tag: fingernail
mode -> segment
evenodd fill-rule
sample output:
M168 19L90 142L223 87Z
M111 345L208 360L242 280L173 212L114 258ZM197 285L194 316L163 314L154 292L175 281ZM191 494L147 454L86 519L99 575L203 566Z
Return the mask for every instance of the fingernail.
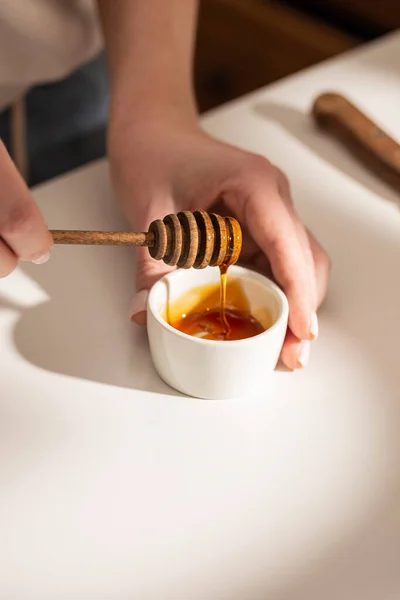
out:
M318 318L316 313L315 312L312 316L310 324L310 332L312 340L316 340L318 336L319 332L319 325Z
M148 290L141 290L135 294L130 307L130 316L131 320L139 324L142 324L144 320L144 313L146 313L147 306Z
M303 341L300 350L298 357L298 368L305 368L309 362L311 346L310 342L306 341Z
M46 263L50 258L50 254L48 251L47 253L37 259L31 261L35 264L40 265Z

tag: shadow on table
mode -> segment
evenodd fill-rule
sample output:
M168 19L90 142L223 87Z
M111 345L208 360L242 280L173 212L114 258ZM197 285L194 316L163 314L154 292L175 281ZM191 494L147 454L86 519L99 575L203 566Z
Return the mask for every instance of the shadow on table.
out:
M0 308L13 308L21 314L15 326L14 338L17 349L27 361L45 370L77 378L120 387L170 395L180 395L160 380L153 366L148 346L146 330L133 325L129 319L129 305L132 298L134 274L132 266L135 262L131 250L119 248L88 247L84 250L66 246L52 249L52 258L47 264L39 266L22 262L21 270L33 280L26 285L36 282L42 291L48 296L48 300L31 306L18 305L18 300L6 300L0 296ZM120 253L119 260L115 260L115 253Z
M312 118L293 108L285 105L267 102L262 102L255 105L253 109L258 115L278 124L301 143L309 150L340 171L374 193L392 202L399 204L400 196L385 183L381 181L374 175L343 146L336 140L320 131L313 123Z
M332 206L327 206L315 217L315 205L311 202L301 205L310 225L316 219L319 235L333 258L333 280L336 272L340 272L341 289L336 285L334 294L328 295L326 315L340 311L340 319L348 337L356 342L362 353L369 357L372 368L378 370L382 379L394 390L399 389L398 360L398 337L400 333L398 310L400 299L400 280L397 276L400 244L385 238L384 234L371 237L371 232L349 215L336 214ZM400 552L400 534L399 505L400 501L399 472L387 474L392 487L384 492L380 503L367 515L357 530L349 531L349 536L328 549L307 566L302 574L287 578L273 596L275 600L343 600L349 598L361 598L365 600L398 597L400 586L399 556ZM308 149L352 179L379 196L398 205L399 198L392 189L382 183L335 141L326 137L310 125L310 120L302 113L288 106L264 102L253 107L258 115L278 124ZM260 573L259 581L236 596L237 600L251 596L252 591L262 589L264 578ZM386 402L384 386L382 392ZM268 590L267 578L264 584Z

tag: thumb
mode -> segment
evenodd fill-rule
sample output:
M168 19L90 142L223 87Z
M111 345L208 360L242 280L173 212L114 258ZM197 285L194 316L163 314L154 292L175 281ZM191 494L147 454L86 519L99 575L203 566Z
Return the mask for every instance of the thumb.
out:
M151 257L147 248L138 248L136 256L136 292L133 298L130 309L130 317L133 322L139 325L146 325L147 300L149 291L153 285L157 281L170 271L174 270L174 267L169 267L162 261L155 260Z
M136 271L135 276L136 292L133 298L130 308L130 317L133 322L140 325L146 325L147 300L149 291L154 284L166 274L174 270L174 267L169 267L161 260L156 260L151 257L148 248L137 248L136 253ZM174 212L175 208L171 199L162 202L150 202L145 211L145 214L136 215L135 222L135 229L138 231L147 231L152 221L159 219L163 219L166 215Z

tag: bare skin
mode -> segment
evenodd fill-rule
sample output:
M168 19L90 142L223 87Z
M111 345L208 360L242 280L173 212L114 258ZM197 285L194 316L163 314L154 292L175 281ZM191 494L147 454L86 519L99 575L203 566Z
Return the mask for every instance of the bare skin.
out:
M244 229L243 262L274 277L288 297L290 308L289 327L281 358L286 366L292 369L306 366L311 342L318 334L317 311L325 296L329 277L330 262L323 248L305 228L296 214L286 176L265 158L222 143L205 134L199 127L191 80L192 61L198 3L194 0L98 0L111 78L111 104L108 135L108 150L114 187L122 209L136 230L146 230L152 220L180 210L215 209L237 217ZM41 213L2 144L0 144L0 276L4 277L13 271L20 260L43 262L48 258L52 240ZM145 323L146 294L153 283L169 269L164 264L150 259L147 251L137 252L136 284L138 292L132 303L132 316L137 323Z

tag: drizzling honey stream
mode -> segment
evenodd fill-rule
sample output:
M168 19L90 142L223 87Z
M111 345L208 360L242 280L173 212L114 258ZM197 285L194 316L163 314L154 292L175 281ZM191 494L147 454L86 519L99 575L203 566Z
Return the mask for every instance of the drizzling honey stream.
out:
M225 340L226 340L230 332L230 325L226 313L227 278L228 270L230 265L237 261L239 257L234 255L234 248L238 245L241 249L242 239L242 235L239 223L236 220L230 219L227 222L228 235L227 246L227 252L224 260L220 267L220 317L222 325L224 329L223 335Z
M230 327L229 323L226 316L226 301L227 279L228 267L223 264L220 268L220 316L222 324L224 328L224 340L229 335Z

